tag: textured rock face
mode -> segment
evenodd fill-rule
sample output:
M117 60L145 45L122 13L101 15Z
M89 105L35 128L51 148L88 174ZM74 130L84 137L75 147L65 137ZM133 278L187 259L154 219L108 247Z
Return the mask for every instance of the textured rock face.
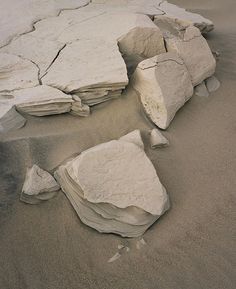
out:
M2 104L0 100L0 133L3 133L9 131L9 130L18 129L24 126L25 122L26 122L25 118L20 115L15 109L15 107L10 104L3 103Z
M60 187L52 176L47 172L43 170L39 167L35 165L34 164L32 168L27 170L25 181L22 190L21 197L21 201L32 204L36 204L41 202L42 201L47 200L53 197L60 188Z
M66 94L55 88L44 85L42 85L31 88L22 89L13 91L7 94L8 98L8 103L15 105L18 111L26 113L31 115L40 116L55 114L65 113L70 111L73 101L71 96ZM1 93L0 96L1 99Z
M17 55L24 58L32 61L37 64L40 71L39 76L41 77L44 75L58 53L64 46L64 44L58 42L45 39L41 39L34 37L30 34L26 34L21 36L13 41L5 47L0 50L2 51L11 54Z
M1 1L0 6L0 33L1 37L0 42L0 47L7 44L13 37L26 32L30 31L33 27L33 23L41 19L52 16L57 15L63 9L72 9L82 7L86 5L91 1L87 0L61 0L57 1L51 0L22 0L20 1L16 0L11 1Z
M166 34L165 38L167 51L172 52L177 52L182 59L183 59L186 66L190 74L193 85L194 86L198 85L204 80L214 74L216 66L216 62L209 47L207 42L200 32L198 28L192 26L188 26L186 30L181 33L177 36L171 34Z
M129 133L127 138L102 144L83 152L77 157L64 166L61 166L55 174L56 178L83 222L101 232L114 233L129 237L134 237L143 234L152 223L169 208L169 204L168 197L164 188L161 184L154 168L152 164L140 146L141 141L140 132ZM129 141L131 135L132 142Z
M39 84L38 77L38 69L33 63L28 60L26 60L14 55L4 53L0 53L0 71L1 75L0 82L0 92L13 90L23 88L31 87L35 86Z
M63 91L70 93L77 94L85 104L89 104L92 105L105 100L110 97L115 97L120 95L123 88L124 89L128 82L127 74L125 65L116 45L99 40L79 40L66 46L58 58L51 67L47 74L42 79L42 83L58 88Z
M132 85L139 95L145 111L151 120L159 127L163 129L166 129L170 123L178 109L193 95L193 88L188 71L182 59L175 53L166 53L146 60L139 64L132 78Z

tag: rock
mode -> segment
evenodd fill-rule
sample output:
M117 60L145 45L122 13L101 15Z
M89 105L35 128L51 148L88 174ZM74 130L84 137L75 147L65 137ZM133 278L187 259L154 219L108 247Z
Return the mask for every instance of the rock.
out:
M65 92L78 95L84 104L93 105L110 99L119 96L127 84L128 82L127 74L125 64L118 50L117 45L103 41L94 39L96 40L80 40L67 45L42 79L43 84L46 84L57 88Z
M55 196L55 195L60 188L60 187L53 177L47 172L43 170L39 167L35 165L34 164L32 168L27 170L25 181L22 190L20 200L27 203L33 204L37 204L41 202L49 199Z
M73 101L71 96L66 94L55 88L45 85L41 85L31 88L29 88L12 91L12 92L7 94L11 97L10 102L14 104L19 112L23 112L31 115L38 116L42 116L70 112Z
M186 67L182 59L175 53L165 53L146 60L140 63L136 69L132 79L132 84L134 88L138 93L145 111L151 120L160 128L165 129L168 127L175 114L193 94L193 85L192 87L190 76Z
M73 97L74 103L73 101L70 113L73 115L79 116L86 117L90 115L90 107L87 105L82 103L81 99L76 95L73 95Z
M151 148L155 149L155 148L168 146L169 145L169 141L164 137L158 129L152 129L150 135L150 140Z
M23 88L31 87L35 86L39 84L38 77L38 67L28 60L19 57L14 55L4 53L0 53L0 72L1 76L0 81L0 92L10 91L13 90Z
M14 106L10 104L6 103L1 103L0 101L0 133L4 133L14 129L18 129L24 126L26 119L22 116L16 111Z
M164 187L161 184L153 166L143 150L133 142L129 142L122 140L114 140L94 147L83 152L77 157L63 166L56 171L55 176L69 200L79 216L81 221L100 232L113 233L128 237L134 237L142 235L169 207L168 197Z
M220 86L220 82L219 81L215 76L212 76L208 78L205 81L206 87L209 92L213 92L217 90Z
M140 130L136 129L138 130L135 130L125 135L118 139L121 141L122 141L135 144L136 145L139 147L143 150L144 150L144 146L140 132Z
M59 52L64 46L64 44L56 41L51 41L51 40L35 38L30 33L21 36L12 41L11 43L0 50L2 52L17 55L25 59L31 60L33 62L38 66L40 71L38 76L42 77L46 72L49 67Z
M169 35L165 34L166 47L168 52L176 52L183 60L190 74L193 85L194 86L199 84L207 78L214 74L216 66L216 61L212 54L207 42L200 32L199 29L193 26L190 26L185 29L187 30L182 31L182 36L179 32L178 36L177 36L170 32Z
M111 263L115 261L121 257L121 254L118 252L112 256L108 261L108 263Z
M214 29L214 25L213 25L212 21L209 20L198 14L186 11L184 8L181 8L173 4L169 3L166 1L162 1L159 6L159 10L160 9L164 12L166 16L174 18L185 22L190 22L188 23L195 26L203 33L209 32Z
M11 41L13 37L17 36L24 33L31 31L33 28L33 24L41 19L59 14L62 9L73 9L85 6L91 1L87 0L61 0L57 1L53 0L22 0L20 1L16 0L11 1L1 1L0 6L0 33L1 37L0 42L0 47L5 45Z
M198 96L208 97L209 95L209 93L206 86L205 82L204 81L198 85L194 88L194 93Z

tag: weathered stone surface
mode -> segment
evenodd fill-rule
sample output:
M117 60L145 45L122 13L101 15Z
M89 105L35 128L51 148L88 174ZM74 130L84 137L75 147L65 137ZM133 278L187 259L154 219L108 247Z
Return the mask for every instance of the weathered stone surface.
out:
M136 132L129 134L126 140L111 141L107 143L101 144L82 153L64 166L62 166L56 171L55 176L59 183L83 222L101 232L111 232L130 237L138 236L144 233L147 228L162 214L168 209L169 205L168 197L164 188L161 184L154 168L152 164L141 147L135 144L140 135ZM132 140L132 142L128 142L130 135L135 136Z
M216 66L216 62L209 47L207 42L200 32L199 29L193 26L188 26L182 33L176 36L170 32L169 35L165 34L165 38L167 51L172 52L177 52L182 59L183 59L186 66L190 74L193 85L194 86L198 85L204 80L214 74Z
M60 189L60 187L53 177L47 172L43 170L39 167L35 165L34 164L32 168L27 170L25 181L22 190L20 199L25 202L28 203L32 204L36 204L49 199L55 196L56 192Z
M213 92L217 90L220 86L220 81L214 76L210 76L212 77L207 78L205 81L207 89L209 92Z
M71 96L73 97L74 103L73 101L70 113L73 115L86 117L90 115L90 107L87 105L82 103L81 99L76 95Z
M4 53L0 53L0 92L9 91L17 89L31 87L35 86L39 84L38 77L38 67L28 60L19 57L14 55Z
M13 37L31 31L33 28L33 23L47 17L57 15L63 9L72 9L82 7L86 5L91 1L87 0L61 0L57 1L51 0L15 0L11 1L0 1L0 33L1 37L0 42L0 47L7 44Z
M198 14L186 11L184 8L181 8L173 4L169 3L166 1L162 1L159 6L159 7L165 14L167 16L171 17L176 18L179 20L183 20L184 22L188 22L193 25L197 27L202 33L205 33L210 31L215 28L214 27L213 22L209 20Z
M163 129L166 129L170 123L178 109L193 95L193 88L188 71L182 59L175 53L165 53L146 60L139 64L132 78L132 84L134 88L139 94L145 111L151 120L159 127Z
M1 97L0 99L0 133L3 133L14 129L18 129L24 126L26 119L17 112L12 104L4 103L1 102Z
M4 102L9 103L16 105L16 107L19 112L23 112L31 115L40 116L56 114L64 113L70 111L73 101L71 96L66 94L55 88L44 85L41 85L31 88L22 89L13 91L7 94L9 99ZM1 93L0 96L1 99Z
M50 65L56 57L59 52L64 46L64 44L59 42L45 39L41 39L31 36L31 33L20 36L10 43L10 44L2 48L0 51L3 52L20 56L33 62L39 67L40 71L39 75L40 77L44 75Z
M169 145L169 141L165 138L159 130L155 128L156 129L152 129L150 133L150 142L151 148L155 149L156 148L161 147L165 147Z
M96 104L103 101L120 95L123 88L124 89L128 82L127 74L125 64L119 52L116 44L94 39L96 40L79 40L65 47L59 56L42 79L43 83L57 88L68 93L72 93L78 95L81 99L83 103L91 105Z
M138 130L135 130L125 135L120 138L119 137L119 141L122 141L132 143L138 146L143 150L144 150L144 146L141 135L140 130L136 129Z

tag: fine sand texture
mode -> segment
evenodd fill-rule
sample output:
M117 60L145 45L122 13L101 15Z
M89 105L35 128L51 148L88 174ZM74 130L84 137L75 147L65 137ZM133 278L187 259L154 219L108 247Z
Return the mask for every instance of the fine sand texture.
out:
M201 14L214 22L216 29L207 35L209 46L220 53L216 74L222 86L208 97L193 96L178 113L168 129L163 134L170 142L169 147L151 150L147 131L153 127L145 117L137 96L130 86L120 99L97 106L88 118L79 118L69 115L63 115L41 118L25 116L28 120L27 125L20 130L2 135L0 141L0 289L7 289L234 289L236 285L236 237L235 193L236 189L236 94L236 27L235 23L236 7L236 0L172 0L171 2ZM143 133L146 153L153 163L161 181L168 191L171 202L171 209L147 231L143 237L147 244L137 250L136 239L127 239L111 234L101 234L83 224L77 216L65 195L61 192L54 198L38 205L29 205L19 202L19 197L27 167L37 164L42 168L51 172L66 159L96 144L118 138L135 129L140 129ZM130 248L130 252L124 252L121 257L114 262L108 263L109 259L118 251L117 247L122 244Z

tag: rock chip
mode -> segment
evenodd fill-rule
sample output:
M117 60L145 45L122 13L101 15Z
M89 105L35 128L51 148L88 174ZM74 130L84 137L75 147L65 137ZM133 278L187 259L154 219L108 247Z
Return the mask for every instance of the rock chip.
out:
M208 90L204 81L203 82L196 86L195 85L194 92L197 96L199 96L208 97L209 95L209 94Z
M24 202L32 204L36 204L49 199L55 196L55 195L60 188L60 187L53 177L47 172L43 170L39 167L35 165L34 164L32 168L27 170L25 181L22 190L20 200Z
M0 133L8 132L9 131L14 129L18 129L24 126L26 119L17 112L12 104L5 103L1 103L1 100L0 103Z
M138 93L145 111L151 120L160 128L165 129L168 127L175 114L193 94L193 88L189 73L182 59L175 53L165 53L143 61L138 65L132 78L132 84L134 88Z
M213 92L217 90L220 86L220 81L214 76L210 76L212 77L207 78L205 81L206 86L209 92Z
M85 151L73 160L62 166L56 171L55 176L72 205L83 222L101 232L118 234L122 236L131 237L141 236L148 228L152 224L169 208L169 203L167 193L161 183L152 164L141 147L136 145L138 139L134 138L131 142L120 140L116 140L101 144Z
M165 147L169 145L169 141L165 138L159 130L155 128L156 129L152 129L150 133L150 140L151 148L155 149L156 148L161 147Z

